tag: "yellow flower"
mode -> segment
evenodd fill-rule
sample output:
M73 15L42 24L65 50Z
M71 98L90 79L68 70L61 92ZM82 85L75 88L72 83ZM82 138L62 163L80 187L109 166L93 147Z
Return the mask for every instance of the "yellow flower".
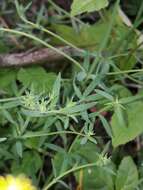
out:
M32 185L30 180L24 176L21 175L17 177L14 177L10 175L8 175L5 177L0 176L0 190L36 190L36 188Z

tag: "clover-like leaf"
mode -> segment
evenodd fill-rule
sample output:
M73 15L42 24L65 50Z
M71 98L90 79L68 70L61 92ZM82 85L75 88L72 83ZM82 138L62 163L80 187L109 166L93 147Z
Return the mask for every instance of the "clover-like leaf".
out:
M31 86L33 87L35 92L39 93L40 92L49 92L51 91L56 78L56 74L54 73L48 73L41 67L32 67L30 68L26 68L28 69L24 68L20 69L20 71L18 73L18 79L23 85L24 86L28 88L31 88Z

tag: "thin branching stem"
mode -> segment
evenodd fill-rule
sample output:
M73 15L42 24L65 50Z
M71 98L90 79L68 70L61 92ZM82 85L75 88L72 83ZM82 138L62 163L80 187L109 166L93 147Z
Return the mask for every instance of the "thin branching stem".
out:
M42 40L35 36L24 32L13 29L4 28L0 28L0 31L5 32L13 33L14 34L24 36L31 39L36 41L48 48L49 48L62 55L76 65L80 70L84 71L84 69L80 64L79 62L78 62L74 59L68 55L56 48Z

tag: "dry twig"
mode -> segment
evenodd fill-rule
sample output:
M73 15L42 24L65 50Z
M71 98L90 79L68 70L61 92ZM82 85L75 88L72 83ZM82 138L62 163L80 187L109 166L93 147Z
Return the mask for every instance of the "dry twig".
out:
M32 52L26 51L28 52L20 53L4 54L0 54L0 67L4 67L21 66L25 66L33 64L40 64L44 62L51 62L61 60L64 58L63 55L59 54L56 52L48 48L44 48ZM76 50L70 47L66 46L64 47L58 47L60 51L62 51L68 55L70 56L74 56L77 55L77 50L75 51ZM79 53L81 53L83 51L79 49Z

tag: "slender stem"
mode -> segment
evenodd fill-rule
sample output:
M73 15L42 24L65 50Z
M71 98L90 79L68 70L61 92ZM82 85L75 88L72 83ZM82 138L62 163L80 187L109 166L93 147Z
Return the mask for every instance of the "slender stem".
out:
M109 59L114 59L120 57L125 57L129 55L129 52L127 53L116 54L114 55L107 58Z
M7 32L23 36L27 37L40 43L46 47L47 47L62 55L66 58L72 62L79 68L83 71L84 71L84 69L80 64L79 62L78 62L68 55L56 48L42 40L33 35L20 31L19 31L12 29L4 28L0 28L0 31Z
M38 24L36 24L30 21L23 17L21 17L24 22L30 25L34 28L36 28L44 32L49 34L54 37L58 39L71 47L77 50L78 51L84 52L82 51L84 50L81 50L77 47L63 38L49 30Z
M40 30L46 33L47 33L63 42L71 47L72 47L78 50L79 52L79 48L78 48L74 45L68 41L56 34L49 30L45 28L41 25L40 24L36 24L28 20L27 19L23 13L22 15L20 11L19 10L19 5L18 1L15 1L16 8L20 18L22 19L22 21L29 25L31 25L31 26ZM54 3L50 1L49 1L53 6Z
M20 100L22 99L22 95L21 97L16 97L8 98L0 99L0 103L5 102L13 101ZM24 97L24 96L23 95L23 97Z
M127 73L123 73L124 77L125 75L125 78L127 78L136 83L143 85L143 82L140 81L134 78L128 74ZM115 69L117 70L114 72L122 72L121 71L115 64L111 64L111 66ZM110 73L106 74L109 75L110 75ZM118 74L119 74L120 73L118 73ZM122 73L121 73L121 74L122 74Z
M143 85L143 82L134 78L131 76L127 74L125 74L125 78L126 77L132 81L141 85Z
M107 73L107 75L114 75L121 74L132 73L139 72L143 72L143 69L136 69L132 70L126 70L122 71L112 72Z
M51 133L47 132L46 134L46 131L43 131L43 133L33 132L33 134L31 133L32 134L28 133L30 134L26 134L21 137L22 139L31 138L45 136L51 136L61 134L73 134L85 137L86 135L79 132L73 131L63 131L49 132Z
M97 161L96 163L92 163L79 166L75 167L74 167L71 169L63 173L56 178L53 179L48 185L43 188L43 190L47 190L55 184L62 178L71 173L82 169L90 167L94 167L97 166Z
M73 142L72 143L69 148L68 153L70 153L77 140L81 135L79 133L75 138ZM80 132L81 133L82 132L84 128L82 128ZM85 134L85 136L86 136L86 135Z

